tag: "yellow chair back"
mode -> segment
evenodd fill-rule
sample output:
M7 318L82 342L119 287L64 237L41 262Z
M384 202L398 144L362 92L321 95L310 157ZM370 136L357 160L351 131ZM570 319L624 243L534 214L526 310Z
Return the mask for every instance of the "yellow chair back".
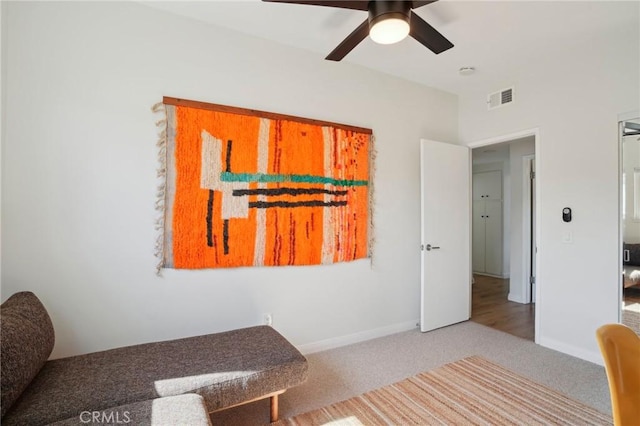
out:
M607 324L597 328L596 337L604 360L611 397L614 426L640 426L640 337L630 328L621 324Z

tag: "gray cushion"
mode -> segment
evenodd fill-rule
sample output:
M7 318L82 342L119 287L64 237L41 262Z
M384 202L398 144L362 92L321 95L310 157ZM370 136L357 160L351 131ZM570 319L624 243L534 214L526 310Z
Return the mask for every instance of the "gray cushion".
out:
M3 425L18 424L43 424L79 416L81 411L103 410L108 408L161 397L190 393L201 394L209 411L234 405L300 384L306 380L307 370L306 360L287 340L271 327L259 326L226 332L169 341L144 344L49 361L3 420Z
M625 252L623 259L623 263L627 265L640 265L640 244L633 244L623 243L623 250L628 251L628 257ZM625 261L624 259L629 259Z
M46 310L38 298L32 292L21 292L13 295L0 306L0 326L2 334L0 342L1 364L1 414L2 418L7 411L15 402L45 364L53 348L55 339L53 325Z
M50 426L69 426L93 424L99 424L104 425L109 424L120 425L125 424L159 426L176 426L180 425L197 426L212 426L202 396L194 394L186 394L177 396L161 398L116 407L101 411L86 411L75 417L54 423Z

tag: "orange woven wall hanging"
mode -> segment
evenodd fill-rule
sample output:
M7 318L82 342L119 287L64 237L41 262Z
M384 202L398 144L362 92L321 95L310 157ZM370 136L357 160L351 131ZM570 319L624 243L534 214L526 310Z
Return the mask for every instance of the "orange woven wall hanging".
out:
M161 231L156 253L160 259L159 268L197 269L248 266L310 265L349 261L370 256L371 194L370 176L372 152L371 130L270 113L165 97L153 110L166 113L166 119L159 122L161 174L164 179L159 195L158 208L163 212L158 224Z

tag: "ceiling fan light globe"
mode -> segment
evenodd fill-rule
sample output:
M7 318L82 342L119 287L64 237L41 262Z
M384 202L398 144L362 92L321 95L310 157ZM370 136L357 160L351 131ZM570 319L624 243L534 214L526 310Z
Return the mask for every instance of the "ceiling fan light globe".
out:
M369 35L373 41L379 44L394 44L406 38L410 30L410 26L406 19L396 18L388 18L386 19L381 19L371 25L370 31Z

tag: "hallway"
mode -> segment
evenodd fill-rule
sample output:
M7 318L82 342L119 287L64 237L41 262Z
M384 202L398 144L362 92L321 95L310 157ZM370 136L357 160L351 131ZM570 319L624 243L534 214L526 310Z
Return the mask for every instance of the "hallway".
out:
M507 300L509 289L509 280L474 274L474 283L472 287L472 315L471 320L480 324L529 340L534 341L535 305L512 302Z

